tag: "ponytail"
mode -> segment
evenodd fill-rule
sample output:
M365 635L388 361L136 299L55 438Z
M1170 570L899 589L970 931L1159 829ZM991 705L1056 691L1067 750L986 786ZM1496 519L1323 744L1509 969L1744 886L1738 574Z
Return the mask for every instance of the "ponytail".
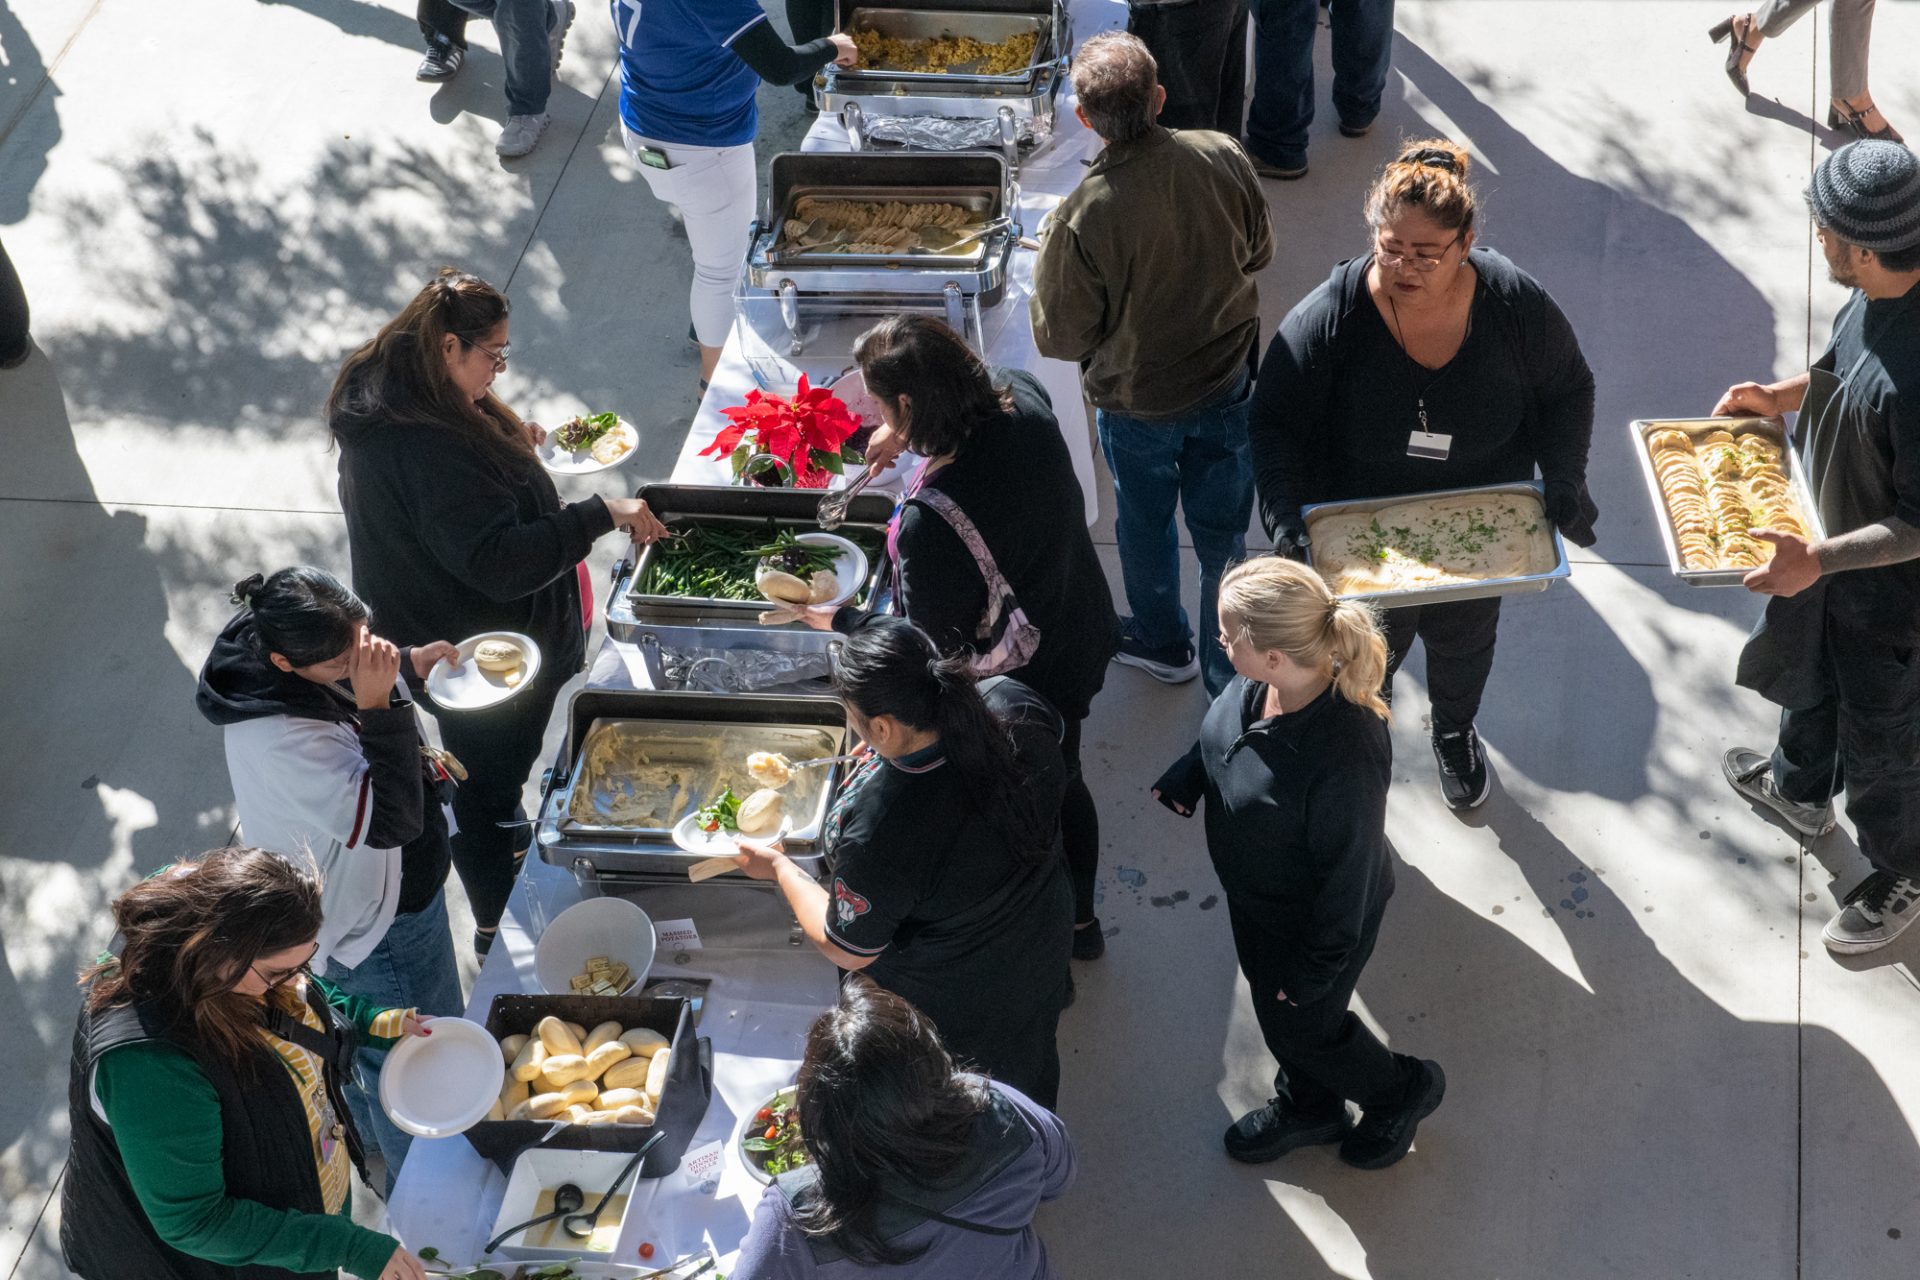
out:
M1256 650L1278 650L1298 665L1330 675L1341 698L1387 719L1390 710L1381 692L1387 669L1387 650L1377 617L1368 605L1335 597L1323 578L1308 566L1274 555L1264 555L1236 565L1221 579L1217 610L1222 619L1230 618Z
M355 642L360 624L370 621L369 610L350 589L331 574L311 566L293 566L268 575L252 574L234 584L231 600L250 615L262 658L277 652L296 668L327 662L347 651Z
M1344 700L1373 712L1384 719L1389 717L1389 707L1381 693L1387 670L1387 647L1373 613L1368 607L1352 601L1336 600L1329 608L1328 623L1337 690Z

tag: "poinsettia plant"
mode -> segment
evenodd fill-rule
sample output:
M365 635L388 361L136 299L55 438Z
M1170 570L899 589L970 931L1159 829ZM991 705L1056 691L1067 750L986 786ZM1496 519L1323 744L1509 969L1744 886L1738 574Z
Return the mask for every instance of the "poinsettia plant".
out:
M848 453L847 444L862 423L844 402L825 388L812 386L803 373L793 397L750 391L744 404L722 410L730 421L699 456L728 457L735 477L765 483L747 471L749 462L760 455L770 456L781 483L803 488L826 488L835 475L844 474L845 461L858 461L860 455Z

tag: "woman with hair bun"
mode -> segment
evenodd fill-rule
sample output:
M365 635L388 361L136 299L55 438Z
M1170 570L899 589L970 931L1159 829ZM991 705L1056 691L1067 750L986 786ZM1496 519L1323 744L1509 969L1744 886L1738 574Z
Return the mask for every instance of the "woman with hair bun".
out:
M1594 379L1568 320L1542 285L1503 256L1475 245L1479 197L1468 180L1468 153L1450 141L1413 141L1374 181L1364 204L1374 243L1369 254L1344 262L1284 318L1262 364L1252 410L1250 437L1263 523L1281 554L1305 558L1309 543L1300 508L1316 502L1392 496L1543 478L1546 516L1576 546L1592 546L1598 511L1587 491L1586 472L1594 409ZM1425 643L1433 742L1444 798L1454 810L1483 804L1492 785L1475 722L1494 657L1501 601L1495 597L1389 610L1384 621L1389 657L1383 696L1417 636Z
M1394 880L1384 821L1391 766L1388 708L1379 691L1387 663L1386 645L1369 607L1337 599L1313 569L1277 556L1264 556L1235 566L1223 578L1219 597L1220 637L1237 674L1208 711L1195 746L1154 784L1154 799L1186 818L1204 801L1207 848L1226 895L1235 948L1266 1044L1278 1062L1273 1100L1236 1120L1223 1137L1228 1155L1246 1163L1269 1162L1300 1146L1339 1142L1341 1159L1361 1169L1384 1168L1406 1155L1418 1124L1440 1105L1446 1082L1438 1064L1391 1052L1347 1006L1373 949ZM1349 1100L1362 1109L1357 1126L1348 1117Z
M859 971L914 1004L932 1020L955 1055L1049 1107L1055 1105L1060 1069L1054 1033L1069 992L1072 901L1058 840L1060 807L1068 772L1060 750L1061 719L1044 698L1011 678L977 687L962 656L943 658L931 638L905 619L842 610L834 621L845 634L836 659L835 684L851 726L871 751L854 765L824 824L822 839L832 876L825 888L778 848L741 840L739 863L748 876L777 883L810 941L843 971Z

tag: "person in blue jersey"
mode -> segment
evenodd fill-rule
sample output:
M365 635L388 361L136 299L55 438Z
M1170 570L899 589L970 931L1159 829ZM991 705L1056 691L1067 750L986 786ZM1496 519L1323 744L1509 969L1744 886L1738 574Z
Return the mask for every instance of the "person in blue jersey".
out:
M656 198L676 209L685 226L695 265L690 297L693 336L700 348L702 385L711 377L732 322L732 291L754 209L757 186L752 142L757 129L756 91L760 82L795 85L813 76L829 63L850 67L858 54L850 37L836 33L792 47L783 41L756 0L612 0L611 10L620 47L622 132L626 147Z

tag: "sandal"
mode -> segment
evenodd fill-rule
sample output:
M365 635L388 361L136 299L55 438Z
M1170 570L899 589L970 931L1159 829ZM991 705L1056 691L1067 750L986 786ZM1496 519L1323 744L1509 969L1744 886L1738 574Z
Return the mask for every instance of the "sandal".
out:
M1879 115L1878 109L1869 96L1863 95L1867 101L1865 107L1856 107L1851 100L1837 99L1833 101L1827 119L1828 127L1834 129L1844 128L1861 140L1877 140L1904 143L1903 136L1881 117L1882 125L1877 130L1868 126L1865 119L1870 115Z
M1749 44L1749 38L1754 35L1754 22L1752 14L1730 16L1710 29L1709 34L1714 44L1732 38L1725 65L1727 77L1744 97L1751 92L1746 71L1752 57L1759 47L1758 39Z

